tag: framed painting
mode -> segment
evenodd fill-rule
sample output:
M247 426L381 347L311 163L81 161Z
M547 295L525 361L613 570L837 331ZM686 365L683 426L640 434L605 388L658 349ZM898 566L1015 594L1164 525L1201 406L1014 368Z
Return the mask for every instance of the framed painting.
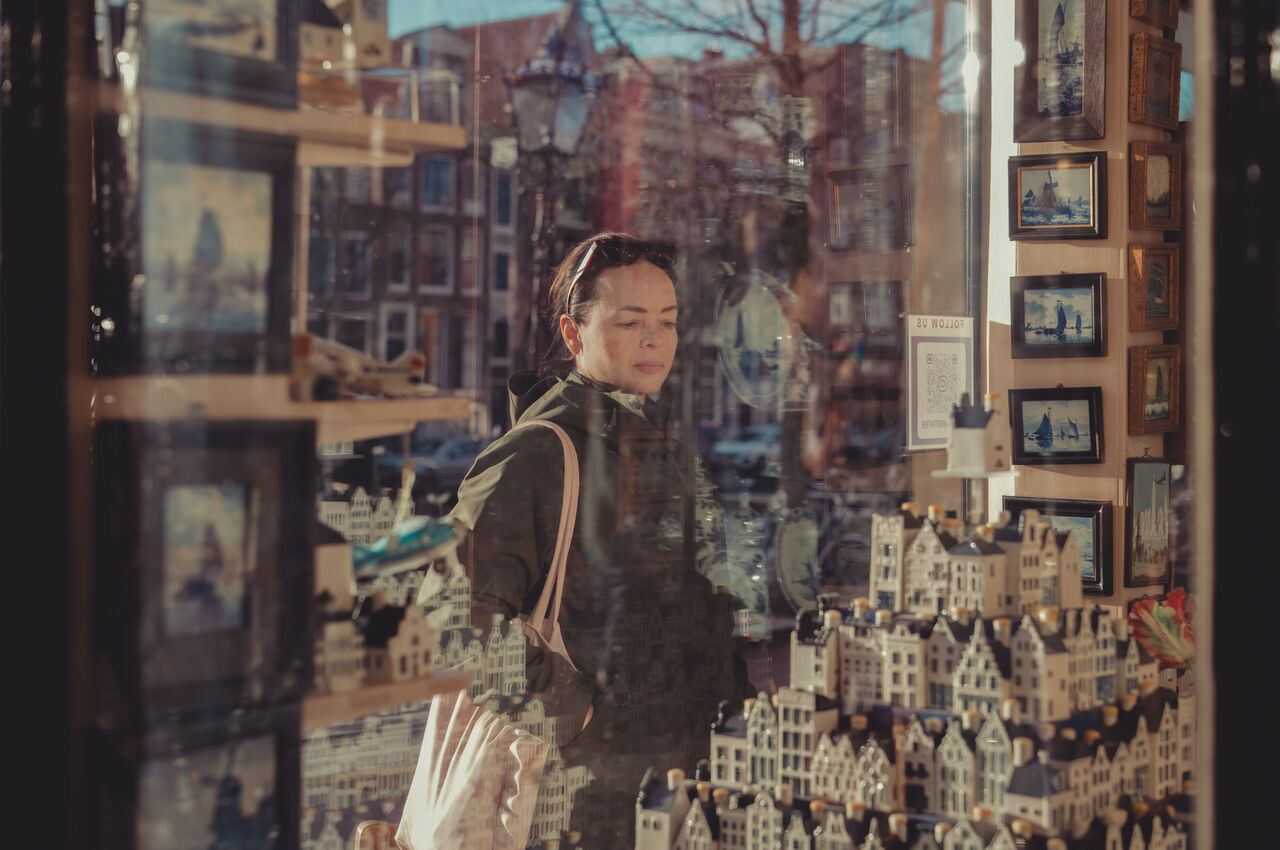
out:
M900 358L903 344L903 281L891 280L833 282L828 286L829 313L829 334L827 350L832 358L862 360L895 360Z
M1179 8L1179 0L1130 0L1130 17L1156 27L1176 30L1178 26Z
M1175 345L1135 346L1129 349L1128 402L1129 413L1128 434L1135 435L1175 431L1180 427L1181 348Z
M1015 9L1015 29L1026 56L1014 75L1014 141L1021 142L1104 138L1105 132L1105 86L1106 0L1018 0Z
M292 139L152 119L144 121L138 150L140 160L134 205L120 202L135 192L128 175L114 165L126 155L108 120L98 126L100 184L114 188L114 194L100 193L96 213L103 244L94 283L95 324L93 342L97 370L102 374L284 373L289 369L293 234L292 205L296 142Z
M1167 330L1178 329L1180 320L1180 252L1177 244L1163 243L1131 243L1128 247L1128 327L1130 331Z
M1165 458L1132 458L1127 461L1126 500L1128 514L1126 526L1124 583L1126 587L1154 585L1164 587L1168 585L1172 574L1171 497L1172 465Z
M1182 205L1183 158L1181 145L1147 141L1132 141L1129 147L1128 201L1129 223L1130 229L1180 230L1182 225Z
M1088 274L1015 276L1011 280L1011 345L1013 358L1071 357L1096 357L1105 355L1105 272Z
M911 173L908 165L895 165L879 168L864 168L836 173L829 181L829 194L832 249L859 252L883 252L899 250L911 245Z
M1107 233L1105 152L1093 151L1084 153L1012 156L1009 160L1009 206L1010 240L1051 240L1104 239Z
M1130 46L1128 117L1131 122L1172 130L1178 127L1179 115L1182 47L1179 43L1144 32L1136 32L1131 35Z
M1029 510L1037 511L1038 519L1048 521L1058 533L1071 532L1081 549L1083 590L1086 594L1107 596L1113 592L1114 574L1112 551L1112 504L1106 501L1074 500L1004 496L1002 508L1010 513L1014 524L1020 526Z
M146 60L142 63L144 83L216 98L237 100L281 108L295 108L297 101L298 29L296 9L301 5L289 0L209 0L197 3L186 0L148 0L142 7L142 31Z
M219 421L167 422L115 420L99 424L96 437L97 555L97 646L104 668L111 671L122 692L141 698L130 710L141 717L160 717L204 706L241 707L296 700L306 685L310 666L311 531L315 506L306 485L315 479L315 422Z
M1101 387L1096 387L1067 388L1010 389L1009 394L1011 425L1014 437L1012 443L1012 463L1030 465L1102 463L1103 457L1103 428Z
M93 808L97 847L147 850L200 850L210 847L286 848L299 846L302 773L298 706L279 706L271 709L218 716L213 710L199 711L181 724L167 724L141 732L136 739L101 735L95 744L90 768L99 797Z

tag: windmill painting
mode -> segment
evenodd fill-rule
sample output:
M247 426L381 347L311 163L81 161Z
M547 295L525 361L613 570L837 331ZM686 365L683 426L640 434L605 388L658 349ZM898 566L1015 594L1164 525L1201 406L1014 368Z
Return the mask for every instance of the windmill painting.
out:
M1019 224L1023 228L1087 226L1092 225L1095 214L1092 187L1092 171L1089 166L1066 163L1063 167L1022 167L1018 169L1018 188L1020 201Z

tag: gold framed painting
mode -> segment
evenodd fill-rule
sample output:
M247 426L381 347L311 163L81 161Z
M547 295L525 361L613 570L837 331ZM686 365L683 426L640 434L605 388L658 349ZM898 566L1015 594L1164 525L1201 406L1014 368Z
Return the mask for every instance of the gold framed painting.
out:
M1129 148L1128 199L1129 227L1135 229L1180 230L1182 226L1182 209L1183 153L1180 145L1146 141L1132 141Z
M1180 319L1180 253L1178 245L1167 243L1131 243L1128 247L1128 325L1129 331L1170 330L1178 328Z
M1178 25L1179 5L1178 0L1130 0L1130 17L1154 26L1176 30Z
M1181 348L1175 345L1133 346L1129 350L1128 401L1129 414L1128 431L1130 436L1175 431L1180 427Z
M1170 130L1178 128L1179 114L1182 48L1179 43L1144 32L1131 34L1130 45L1130 67L1128 113L1129 121Z

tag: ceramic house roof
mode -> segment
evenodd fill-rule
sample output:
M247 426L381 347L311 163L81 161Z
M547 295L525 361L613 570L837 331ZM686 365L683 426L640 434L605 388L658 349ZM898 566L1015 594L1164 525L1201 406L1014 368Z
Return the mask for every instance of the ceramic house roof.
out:
M1101 743L1097 742L1092 744L1088 743L1083 736L1078 736L1073 740L1057 734L1047 745L1051 760L1055 762L1069 762L1081 759L1092 758L1094 752Z
M1043 764L1037 758L1014 769L1010 777L1008 788L1009 793L1040 799L1046 798L1061 791L1063 787L1059 768L1051 764Z
M1140 698L1137 707L1146 721L1148 730L1153 732L1157 730L1161 724L1166 706L1176 710L1178 703L1178 698L1176 693L1170 689L1161 687Z
M966 643L971 639L974 628L974 623L971 619L968 623L956 620L944 614L935 619L930 633L939 628L945 628L958 643Z
M317 520L312 523L314 545L318 546L323 545L339 545L348 544L348 540L339 532L323 522Z
M1070 532L1055 532L1054 537L1057 548L1060 549L1064 548L1070 536Z
M972 556L988 556L1005 554L1003 549L993 542L989 542L980 538L973 538L957 543L948 550L951 555Z
M390 640L396 636L407 609L403 606L385 605L377 611L364 604L359 612L357 621L364 635L365 647L370 648L385 648Z
M995 536L997 541L1009 545L1015 545L1020 546L1023 540L1023 536L1016 523L1012 522L1004 526L997 526L995 529Z
M904 524L904 528L910 530L915 530L923 527L924 517L918 516L910 511L899 509L898 514L903 517Z
M345 503L350 502L354 491L351 489L344 490L333 487L328 487L322 496L322 502L341 502Z
M933 529L944 551L949 551L957 544L958 539L935 522L930 521L930 525Z
M815 610L809 609L797 614L794 634L800 643L816 646L825 646L835 631L826 627L823 613Z
M747 723L743 712L741 703L729 701L721 701L717 718L712 724L712 733L742 737L746 737Z
M669 787L666 777L650 767L642 778L636 804L643 810L670 813L677 799L677 793L688 793L683 787L673 790Z
M986 410L985 406L971 403L968 394L962 394L959 404L953 404L951 415L956 428L976 428L985 429L994 414L994 410Z

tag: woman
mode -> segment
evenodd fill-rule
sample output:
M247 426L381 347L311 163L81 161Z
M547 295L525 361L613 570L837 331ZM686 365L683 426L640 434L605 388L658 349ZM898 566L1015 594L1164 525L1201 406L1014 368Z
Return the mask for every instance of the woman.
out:
M559 266L549 292L549 311L559 338L539 373L517 373L509 383L512 424L535 418L551 420L567 430L580 457L581 491L560 621L565 643L580 675L555 656L530 647L525 661L529 693L542 699L549 715L564 719L556 743L568 777L590 776L590 783L571 796L571 829L585 833L584 847L630 846L634 837L634 800L645 769L682 768L691 775L697 760L707 756L709 724L715 719L717 701L754 695L733 645L731 601L727 593L722 525L716 522L714 495L693 454L673 438L670 393L663 390L676 354L678 313L671 246L606 231L579 244ZM557 536L563 484L563 453L557 437L546 428L525 428L498 439L480 456L460 487L453 518L470 532L460 551L471 577L473 625L487 626L497 614L506 620L533 609ZM578 732L590 705L591 723Z

